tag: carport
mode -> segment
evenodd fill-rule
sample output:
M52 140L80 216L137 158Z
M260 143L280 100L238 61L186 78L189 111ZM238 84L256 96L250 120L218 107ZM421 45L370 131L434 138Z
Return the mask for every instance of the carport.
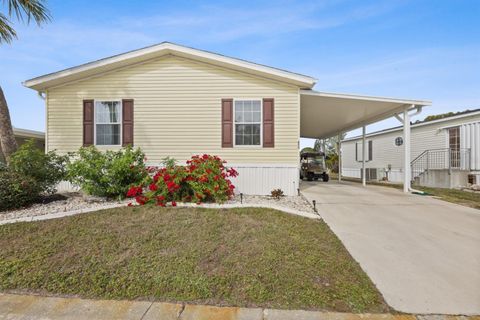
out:
M357 128L362 128L363 137L362 150L362 184L366 186L365 163L366 146L365 139L367 125L395 116L403 125L404 153L404 192L409 192L410 188L410 117L421 112L422 107L430 105L429 101L390 98L321 92L312 90L300 90L300 97L301 120L300 127L300 136L304 138L322 139L332 137ZM339 152L339 180L341 180L341 152Z

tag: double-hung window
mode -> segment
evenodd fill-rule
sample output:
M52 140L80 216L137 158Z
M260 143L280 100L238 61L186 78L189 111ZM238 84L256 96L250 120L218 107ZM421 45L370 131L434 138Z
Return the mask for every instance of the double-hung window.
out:
M95 101L95 145L121 145L122 109L121 101Z
M234 100L235 138L235 146L261 146L262 120L262 100Z

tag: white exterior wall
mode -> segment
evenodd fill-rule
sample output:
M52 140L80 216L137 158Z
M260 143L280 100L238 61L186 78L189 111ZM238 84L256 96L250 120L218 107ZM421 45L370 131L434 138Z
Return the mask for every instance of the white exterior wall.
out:
M426 124L418 126L412 125L411 132L411 162L425 150L431 149L448 148L448 133L447 128L451 127L460 126L461 144L461 148L471 148L471 172L480 171L480 114L475 114L470 116ZM366 137L366 142L373 140L373 160L366 162L366 168L378 168L387 170L390 164L392 169L388 174L389 181L396 182L403 182L403 162L404 146L395 146L395 140L398 136L403 138L403 129L390 132L375 134ZM355 143L362 144L362 137L342 142L342 172L344 176L351 177L360 178L361 162L355 160ZM479 181L480 175L476 180Z
M477 122L467 123L460 125L460 144L461 148L470 148L471 163L471 167L472 171L480 171L480 121Z

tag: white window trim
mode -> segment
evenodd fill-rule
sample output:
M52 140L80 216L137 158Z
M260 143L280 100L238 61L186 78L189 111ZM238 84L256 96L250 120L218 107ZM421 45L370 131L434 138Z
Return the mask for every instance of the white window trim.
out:
M366 164L368 162L374 161L373 158L373 139L369 139L371 140L366 140L366 153L367 159L365 160ZM363 148L362 143L363 142L359 141L355 143L356 153L357 156L355 161L358 163L362 163L363 162L360 158L362 155L362 149L358 150L357 148L357 144L362 148ZM372 141L372 158L370 161L368 158L369 153L368 149L369 141Z
M94 107L93 114L94 122L94 144L95 146L104 147L121 147L123 144L123 107L122 100L116 99L94 99ZM119 102L120 107L119 114L119 122L117 123L97 123L100 124L119 124L120 126L120 139L119 144L113 145L97 145L97 141L96 130L97 126L96 111L96 102Z
M263 99L261 98L234 98L233 101L233 146L236 148L259 149L263 148ZM259 101L260 103L260 117L261 115L260 122L260 144L258 145L237 145L236 142L236 125L237 123L235 119L236 109L236 101ZM257 124L255 123L249 123L252 124Z
M398 136L394 138L394 146L397 147L402 147L404 143L403 138L402 136ZM396 144L397 139L401 138L399 139L401 139L402 143L399 145Z

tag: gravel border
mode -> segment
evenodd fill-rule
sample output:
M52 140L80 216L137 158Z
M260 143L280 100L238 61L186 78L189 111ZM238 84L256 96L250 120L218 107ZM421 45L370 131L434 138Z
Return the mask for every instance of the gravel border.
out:
M59 199L54 199L50 202L46 203L36 203L28 207L0 212L0 222L7 220L20 219L52 214L57 213L64 213L72 211L76 211L90 209L100 210L104 208L111 207L112 204L120 204L125 205L129 202L128 200L120 201L109 201L103 198L93 197L86 196L79 192L72 192L70 193L60 193L55 195Z
M110 201L100 198L86 196L78 192L60 194L66 199L56 200L44 204L38 203L29 207L2 212L0 212L0 225L15 222L37 221L58 218L83 213L124 206L133 202L132 199L126 199L122 201ZM319 219L320 217L313 209L312 205L302 196L284 196L279 199L274 199L269 196L245 195L236 195L235 198L224 204L207 203L199 205L191 203L177 203L177 207L227 208L250 207L259 207L270 208L314 219Z

